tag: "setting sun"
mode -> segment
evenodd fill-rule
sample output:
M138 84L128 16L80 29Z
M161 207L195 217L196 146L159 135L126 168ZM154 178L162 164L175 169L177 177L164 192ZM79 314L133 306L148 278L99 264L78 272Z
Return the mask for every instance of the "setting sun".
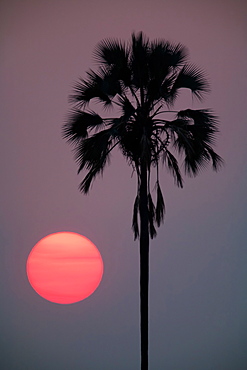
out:
M96 289L100 283L103 273L103 262L100 253L95 245L87 238L76 233L68 232L59 232L47 236L42 239L34 246L29 255L26 266L28 279L34 290L41 296L49 301L61 304L68 304L80 301L91 295Z

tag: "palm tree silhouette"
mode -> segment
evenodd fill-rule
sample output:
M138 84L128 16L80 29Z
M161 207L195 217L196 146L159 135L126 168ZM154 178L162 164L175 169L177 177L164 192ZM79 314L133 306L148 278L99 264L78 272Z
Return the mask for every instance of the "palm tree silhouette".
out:
M182 87L191 90L193 96L201 100L204 93L210 90L203 72L195 66L188 63L188 54L186 48L180 44L175 45L163 40L151 41L141 32L132 36L131 41L126 43L116 39L107 39L100 42L95 50L94 57L99 66L98 71L88 70L86 79L80 79L70 99L74 106L68 121L63 128L63 136L74 145L75 157L79 167L78 173L85 169L87 172L79 187L81 192L88 193L91 185L96 176L102 173L114 147L118 146L137 175L137 193L134 203L132 226L135 238L140 239L140 312L141 342L141 370L148 370L148 296L149 274L149 240L156 236L156 228L164 221L165 205L159 181L159 166L164 164L173 177L177 186L183 188L183 180L179 163L176 154L182 157L185 174L195 176L206 164L211 163L214 171L220 167L222 160L212 147L217 131L217 119L209 109L198 110L188 109L180 111L170 111ZM116 107L119 112L119 117L105 118L89 108L89 103L93 100L99 101L106 108ZM155 170L156 188L156 202L153 201L150 189L150 178L151 170ZM168 120L173 113L173 119Z

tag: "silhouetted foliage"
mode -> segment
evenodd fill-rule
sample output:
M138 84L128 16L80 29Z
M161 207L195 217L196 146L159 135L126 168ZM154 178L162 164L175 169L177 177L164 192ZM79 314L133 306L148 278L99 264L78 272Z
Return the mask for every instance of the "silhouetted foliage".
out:
M195 110L189 109L177 112L173 120L165 119L165 113L169 112L182 87L190 89L193 95L202 100L204 93L209 91L209 87L203 72L198 68L188 63L188 54L186 48L180 44L174 45L166 41L160 40L151 41L141 33L132 35L132 40L129 44L113 39L107 39L100 42L95 51L94 58L100 64L97 72L89 70L86 79L81 79L75 87L75 92L69 99L77 107L73 110L68 122L64 127L63 135L75 145L76 160L80 171L86 168L88 172L80 186L80 190L86 194L89 190L92 182L97 175L103 172L105 165L109 162L111 150L118 144L123 154L132 165L139 178L141 162L145 161L149 174L152 167L158 167L163 162L174 177L175 183L180 187L184 186L178 159L174 156L176 152L182 155L185 173L195 175L211 161L214 170L218 169L222 161L212 148L217 130L217 119L210 110ZM150 238L156 236L155 225L159 226L164 218L165 206L157 174L157 203L155 207L150 192L148 198L149 222ZM104 107L116 107L120 113L118 117L104 119L98 114L88 109L88 105L93 99L102 103ZM138 217L138 195L134 204L133 227L135 238L139 236ZM167 112L161 110L165 105Z

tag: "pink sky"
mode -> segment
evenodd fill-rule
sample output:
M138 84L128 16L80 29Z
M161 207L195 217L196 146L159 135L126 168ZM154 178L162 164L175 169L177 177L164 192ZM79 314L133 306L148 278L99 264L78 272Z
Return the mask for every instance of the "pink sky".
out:
M1 207L0 258L3 263L1 270L2 334L0 368L11 370L30 368L35 370L74 369L137 369L139 365L139 275L138 243L133 241L131 226L132 209L136 187L135 177L131 178L132 171L116 151L103 177L96 181L89 196L82 196L77 189L80 181L70 148L61 137L61 129L69 110L68 97L76 80L93 66L92 52L97 42L106 37L115 37L127 40L133 31L142 31L150 38L163 38L173 42L180 42L188 47L191 61L206 71L210 81L212 91L203 103L192 103L188 93L178 101L179 107L198 107L211 108L218 114L221 123L217 150L227 163L218 175L208 169L195 179L186 179L183 191L174 187L172 178L163 172L162 181L167 207L166 219L151 247L150 316L150 369L161 370L207 369L243 370L247 367L246 346L246 178L246 140L247 128L246 115L247 77L246 24L247 6L245 1L145 0L113 1L109 0L75 1L2 0L0 7L1 139ZM25 275L26 260L31 249L40 239L52 232L71 231L86 235L98 248L106 265L102 284L91 297L81 303L65 307L47 302L33 292Z

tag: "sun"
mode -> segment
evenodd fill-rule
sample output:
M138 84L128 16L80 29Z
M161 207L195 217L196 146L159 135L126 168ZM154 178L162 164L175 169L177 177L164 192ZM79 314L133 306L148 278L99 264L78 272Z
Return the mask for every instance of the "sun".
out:
M26 268L28 280L35 291L42 297L49 301L61 304L71 304L82 300L88 297L96 290L100 283L103 275L103 261L99 251L95 245L87 238L79 234L71 232L58 232L47 236L42 239L34 246L29 255L27 261Z

